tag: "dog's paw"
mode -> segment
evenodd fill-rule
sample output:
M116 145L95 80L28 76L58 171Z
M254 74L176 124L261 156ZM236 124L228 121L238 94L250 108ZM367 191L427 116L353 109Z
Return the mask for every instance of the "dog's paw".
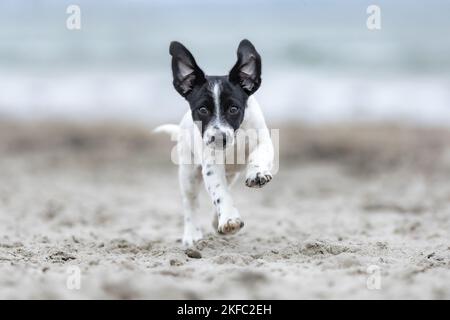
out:
M190 230L185 230L182 241L182 244L186 247L192 247L195 243L196 242L202 239L203 237L201 230L198 228Z
M227 219L224 223L218 225L218 233L224 235L237 233L240 229L244 227L244 223L241 219L237 218L229 218L231 219Z
M245 183L247 187L256 188L261 188L272 180L272 175L269 171L265 171L263 172L250 172L247 176L246 181Z

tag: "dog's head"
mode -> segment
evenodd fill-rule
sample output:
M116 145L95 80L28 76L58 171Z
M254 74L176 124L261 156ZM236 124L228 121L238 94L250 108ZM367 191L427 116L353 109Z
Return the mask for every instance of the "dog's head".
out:
M175 88L189 103L194 121L201 125L201 132L205 144L210 146L223 148L234 144L234 134L243 121L248 97L258 90L261 83L261 57L249 40L241 40L237 52L237 62L227 76L206 76L197 64L192 54L180 42L171 42L170 47L170 53L172 57L173 84Z

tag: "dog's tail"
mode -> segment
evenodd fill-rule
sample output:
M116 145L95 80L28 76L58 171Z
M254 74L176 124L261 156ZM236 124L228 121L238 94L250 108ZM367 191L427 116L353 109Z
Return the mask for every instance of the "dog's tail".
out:
M179 125L171 124L167 124L156 127L153 131L153 133L166 133L170 135L173 137L177 138L179 134L180 130L180 129Z

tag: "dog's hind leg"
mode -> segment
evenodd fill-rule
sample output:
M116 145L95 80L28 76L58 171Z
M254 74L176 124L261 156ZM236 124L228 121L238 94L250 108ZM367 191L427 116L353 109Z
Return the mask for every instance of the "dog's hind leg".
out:
M185 246L192 246L194 242L200 240L202 237L202 233L200 229L196 224L194 220L194 214L198 207L198 195L202 177L201 172L201 166L180 164L179 169L179 177L182 200L184 219L184 232L182 241Z

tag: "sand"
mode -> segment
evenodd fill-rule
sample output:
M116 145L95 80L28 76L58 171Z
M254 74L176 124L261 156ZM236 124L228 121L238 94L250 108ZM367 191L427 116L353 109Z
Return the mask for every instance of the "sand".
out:
M212 210L204 192L199 216L205 236L188 255L181 245L182 219L176 168L168 159L172 144L165 136L152 137L145 128L121 124L70 124L50 123L30 124L6 122L0 123L0 298L63 299L185 299L442 299L450 299L450 134L447 130L375 125L367 126L344 125L310 128L285 125L281 131L280 170L271 183L262 189L246 189L243 176L233 191L236 204L245 222L245 228L237 235L226 237L215 234L211 226ZM73 280L79 270L80 282Z

